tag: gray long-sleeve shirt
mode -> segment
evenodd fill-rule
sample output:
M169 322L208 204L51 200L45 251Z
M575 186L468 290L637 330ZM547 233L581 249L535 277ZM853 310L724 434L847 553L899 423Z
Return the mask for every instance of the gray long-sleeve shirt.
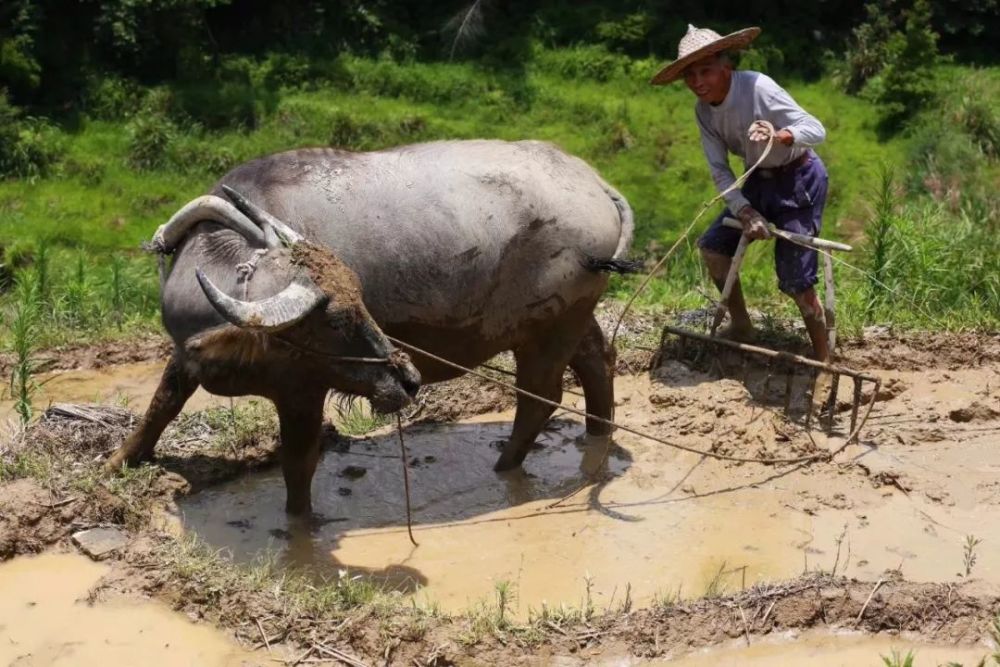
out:
M765 148L767 142L751 142L748 138L748 130L753 120L769 120L777 130L786 129L793 135L794 143L789 147L774 141L771 152L761 165L762 168L773 168L794 161L811 147L825 140L825 129L819 121L800 107L785 90L769 77L761 73L743 70L733 72L730 89L724 101L715 106L699 101L695 108L703 149L718 191L723 191L736 180L728 162L728 151L744 159L744 168L755 163ZM737 188L724 197L729 210L735 213L749 203Z

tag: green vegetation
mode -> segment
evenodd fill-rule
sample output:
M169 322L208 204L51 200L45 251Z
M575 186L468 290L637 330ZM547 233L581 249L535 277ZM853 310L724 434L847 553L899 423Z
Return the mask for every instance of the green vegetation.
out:
M912 651L908 651L905 655L894 649L889 657L881 656L885 667L913 667L914 663L914 656Z
M88 39L100 47L72 69L55 70L57 55L39 51L39 35L68 21L23 0L0 33L0 172L0 290L31 272L40 288L33 346L130 336L159 328L155 259L139 252L139 245L182 204L208 189L227 169L254 156L302 146L335 145L362 151L433 139L488 137L550 140L590 162L628 197L637 217L634 256L654 262L714 194L692 119L692 95L681 85L653 89L646 82L683 30L675 13L625 5L559 13L560 3L505 18L489 2L478 3L484 32L454 51L464 62L444 61L455 35L445 24L461 7L441 7L420 16L425 30L406 25L402 5L347 3L336 17L320 12L321 1L302 10L348 47L332 53L316 35L274 19L305 46L297 51L273 34L258 53L236 52L237 35L218 28L238 8L213 0L179 3L101 3L76 18L94 31L66 37L68 54ZM828 126L828 141L818 149L832 176L824 236L845 239L858 249L837 266L838 328L848 335L873 322L902 328L995 329L1000 321L1000 111L1000 69L964 64L937 54L943 45L962 58L961 45L988 32L994 15L981 8L956 9L942 0L896 0L869 4L861 25L844 24L855 4L844 1L819 10L833 33L823 49L798 49L800 34L778 21L744 57L744 66L765 67ZM722 207L706 213L636 306L671 311L703 306L714 293L694 248L695 237ZM777 317L797 318L792 303L777 293L769 243L755 243L749 252L742 279L751 305ZM165 19L218 36L217 52L203 52L154 26ZM0 297L0 347L12 353L18 296L10 291ZM611 297L625 299L639 282L635 277L612 281ZM160 62L163 52L177 53L176 61ZM52 112L55 100L72 111Z

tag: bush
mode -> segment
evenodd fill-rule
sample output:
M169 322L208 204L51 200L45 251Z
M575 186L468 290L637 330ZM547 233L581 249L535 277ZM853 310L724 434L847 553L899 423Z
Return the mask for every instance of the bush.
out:
M894 130L925 106L934 97L936 88L934 67L941 61L938 50L938 35L931 26L931 12L928 0L914 0L912 6L893 14L893 10L899 8L898 0L886 0L867 4L868 20L854 31L854 42L848 54L847 72L842 75L846 90L853 93L861 92L881 107L881 123L884 129Z
M24 33L7 39L0 39L0 82L5 82L13 87L17 91L32 91L38 88L41 81L41 67L32 53L34 44L32 38Z
M587 79L601 82L605 82L614 78L626 76L631 70L632 61L624 56L611 53L603 46L590 45L557 50L542 50L537 55L535 61L540 69L566 78Z
M166 163L167 153L169 148L176 135L176 128L171 120L164 114L143 109L133 117L126 127L129 135L127 161L129 165L141 171L156 169Z
M114 76L95 76L89 77L84 90L84 108L90 117L107 120L116 120L128 117L138 109L143 96L141 88L134 81Z
M0 88L0 177L16 177L33 179L46 175L53 164L57 161L63 150L59 137L53 127L43 120L24 116L18 108L10 104L5 90Z
M648 37L654 23L653 16L640 12L627 15L619 21L607 21L596 24L595 31L599 39L608 46L622 51L635 52L641 50L644 46L648 51Z
M359 119L345 111L337 111L332 120L328 143L332 146L356 150L367 150L383 148L410 141L419 136L426 128L427 124L425 119L419 116L409 116L394 120L375 121L366 119Z

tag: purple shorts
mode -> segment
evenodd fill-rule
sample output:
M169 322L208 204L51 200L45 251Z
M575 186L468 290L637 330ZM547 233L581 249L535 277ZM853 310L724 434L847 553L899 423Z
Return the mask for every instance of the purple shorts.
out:
M779 228L791 232L818 237L821 227L821 219L827 196L828 176L824 164L811 150L803 163L770 170L756 170L742 187L742 193L749 201L751 206ZM805 248L780 239L775 239L775 265L780 291L791 295L798 294L817 284L818 254L815 250ZM722 222L725 217L737 217L727 209L710 226L697 242L700 248L733 257L741 234L739 230L723 226Z

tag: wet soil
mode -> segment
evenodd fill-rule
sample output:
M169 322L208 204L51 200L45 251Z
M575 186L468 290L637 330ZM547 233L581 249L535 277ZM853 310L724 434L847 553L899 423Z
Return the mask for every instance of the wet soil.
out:
M159 604L114 598L95 605L91 593L111 568L93 562L80 554L52 554L0 563L0 624L4 641L0 642L0 664L24 666L63 665L77 667L132 664L155 665L210 665L219 667L264 664L263 660L243 650L217 630L192 623L189 619Z
M358 438L329 437L315 491L321 516L303 532L288 524L279 511L283 489L273 468L273 437L236 451L205 450L205 442L174 440L161 449L161 467L138 503L102 486L78 492L71 476L113 450L131 418L104 424L51 421L45 434L37 428L19 445L59 453L56 475L3 482L0 505L0 558L66 544L72 529L109 523L127 526L133 542L113 559L101 589L116 594L149 595L234 632L248 647L261 643L260 631L306 649L320 640L368 658L389 654L389 664L578 664L643 664L749 635L754 644L787 630L840 627L876 632L913 632L918 640L973 643L983 639L987 620L1000 609L1000 548L989 529L1000 521L1000 337L928 337L901 342L873 331L866 340L845 343L844 359L880 376L884 385L860 440L832 461L799 466L737 464L698 457L623 433L616 434L609 475L592 475L601 446L577 442L581 429L574 416L558 415L516 479L494 474L488 469L512 416L497 395L476 403L478 380L439 393L408 428L417 549L405 540L397 445L389 432ZM618 378L618 421L690 447L741 456L788 457L835 449L846 436L843 414L832 434L804 433L801 409L785 416L758 372L745 381L691 368L667 356L654 372ZM163 558L175 538L160 520L166 513L240 561L269 552L285 565L317 571L356 573L416 595L418 608L433 600L452 613L495 597L496 583L510 582L518 593L508 612L532 629L474 632L473 614L430 618L401 611L390 619L339 618L293 614L276 596L230 584L206 591L207 581L177 573ZM969 535L978 539L970 560L965 544ZM574 609L593 613L559 614L560 603ZM583 491L549 507L583 483ZM568 393L570 406L583 400Z

